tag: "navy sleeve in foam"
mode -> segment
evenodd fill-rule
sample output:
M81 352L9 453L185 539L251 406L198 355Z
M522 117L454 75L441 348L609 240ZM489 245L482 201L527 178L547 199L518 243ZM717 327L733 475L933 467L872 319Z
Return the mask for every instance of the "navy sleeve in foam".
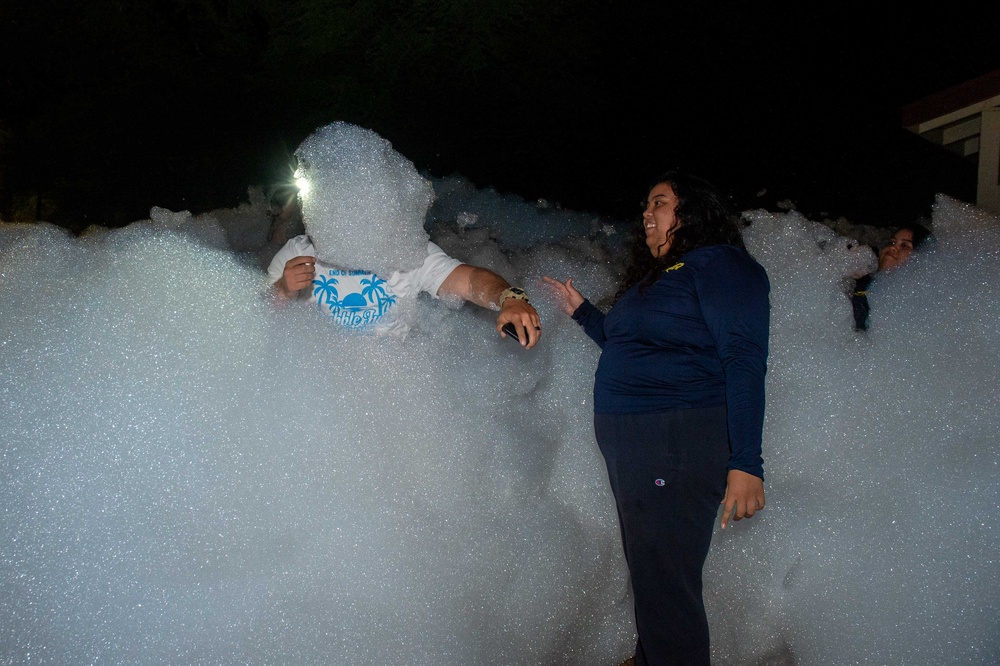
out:
M730 248L698 273L696 287L704 316L722 362L725 375L729 433L731 449L729 469L738 469L763 478L763 463L761 451L765 403L765 378L768 348L769 322L769 284L766 273L747 253Z

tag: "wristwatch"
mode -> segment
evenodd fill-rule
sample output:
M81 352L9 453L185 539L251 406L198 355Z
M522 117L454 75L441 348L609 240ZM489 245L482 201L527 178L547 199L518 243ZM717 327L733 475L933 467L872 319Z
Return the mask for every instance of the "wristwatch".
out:
M502 309L503 304L508 298L512 298L529 302L528 296L523 289L516 287L509 287L501 293L499 304Z

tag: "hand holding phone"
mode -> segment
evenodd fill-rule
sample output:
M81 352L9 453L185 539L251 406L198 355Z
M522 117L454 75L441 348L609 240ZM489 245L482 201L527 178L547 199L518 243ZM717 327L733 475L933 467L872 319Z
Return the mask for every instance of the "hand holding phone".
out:
M520 342L520 340L515 327L513 323L507 322L501 329L508 337L516 342Z

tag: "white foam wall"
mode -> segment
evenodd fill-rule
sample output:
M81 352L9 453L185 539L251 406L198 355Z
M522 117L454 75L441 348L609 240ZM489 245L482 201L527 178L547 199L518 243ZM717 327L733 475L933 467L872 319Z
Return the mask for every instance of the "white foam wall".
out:
M266 277L231 253L215 249L203 225L158 213L155 220L73 240L52 227L0 227L2 277L3 461L0 586L3 659L10 662L273 663L590 663L625 659L631 648L630 605L609 492L590 430L589 380L597 355L574 337L528 352L496 335L489 311L420 301L420 323L405 339L356 336L330 326L307 304L278 305L266 296ZM553 382L557 357L575 359L564 381Z
M598 350L537 285L538 276L569 277L595 301L613 292L618 261L601 233L502 246L486 226L440 224L430 235L456 257L496 269L531 292L543 318L544 338L529 352L495 335L492 312L420 299L417 325L405 339L347 335L302 303L280 306L267 298L264 271L240 252L219 248L218 215L198 219L158 210L151 220L74 239L50 225L0 225L0 544L0 659L8 663L197 663L618 664L631 654L634 629L613 504L591 429L591 391ZM765 456L768 506L760 515L717 534L705 573L715 663L828 663L988 664L998 657L998 429L997 221L969 207L941 198L933 220L936 244L872 288L871 331L855 335L842 282L860 258L797 215L748 214L747 244L770 272L773 304Z

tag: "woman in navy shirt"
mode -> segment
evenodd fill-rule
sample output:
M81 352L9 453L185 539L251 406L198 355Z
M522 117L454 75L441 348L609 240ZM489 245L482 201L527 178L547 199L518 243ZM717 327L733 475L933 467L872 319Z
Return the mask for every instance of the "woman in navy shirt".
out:
M649 192L642 219L643 232L610 311L604 315L571 284L545 277L569 314L602 349L594 385L595 431L614 493L635 602L637 632L636 665L710 663L708 624L702 596L702 574L720 501L723 505L721 525L750 516L764 507L762 437L769 322L769 282L765 271L748 253L726 199L706 180L672 171L659 178Z

